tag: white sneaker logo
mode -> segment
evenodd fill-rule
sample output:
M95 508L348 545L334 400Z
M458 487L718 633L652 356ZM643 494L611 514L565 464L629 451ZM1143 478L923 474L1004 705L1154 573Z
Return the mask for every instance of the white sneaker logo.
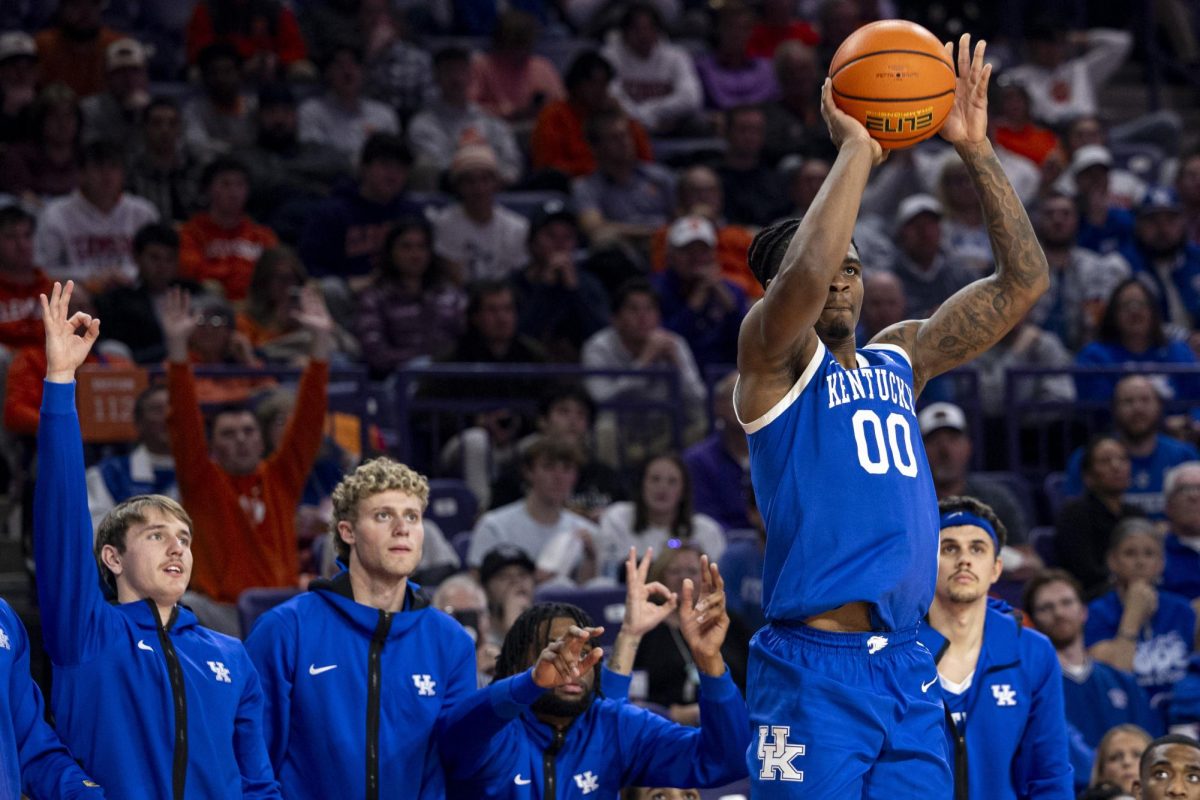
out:
M514 779L514 783L519 786L523 786L531 784L531 779L524 779L519 773Z
M308 671L310 675L315 676L337 668L336 664L321 667L317 668L315 664L311 664Z
M138 649L147 651L154 652L153 648L145 644L144 640L138 640L137 645Z
M938 680L937 675L927 683L922 683L921 688L922 693L927 693L928 689Z
M888 645L888 641L887 637L879 636L872 636L867 640L868 653L872 655L880 651Z

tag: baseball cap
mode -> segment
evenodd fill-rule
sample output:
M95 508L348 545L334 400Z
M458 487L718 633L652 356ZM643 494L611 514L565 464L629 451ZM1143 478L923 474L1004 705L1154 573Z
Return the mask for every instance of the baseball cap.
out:
M669 245L673 247L682 247L697 241L701 241L711 247L715 247L717 240L716 230L713 225L707 218L697 215L687 215L676 220L669 228L667 238Z
M1077 149L1072 158L1069 170L1072 175L1076 175L1080 172L1094 166L1103 166L1111 168L1113 164L1113 159L1108 149L1101 145L1086 145Z
M137 40L130 38L124 38L112 42L106 50L105 67L107 71L130 67L137 68L145 67L147 58L146 50Z
M535 564L524 550L511 545L502 545L489 551L483 559L480 570L481 583L485 585L497 573L506 567L513 565L519 565L531 573L535 571Z
M895 216L894 226L897 230L922 213L933 213L939 217L943 216L943 209L939 201L931 195L922 193L909 196L900 203Z
M498 160L492 148L484 144L468 144L459 148L454 156L449 169L450 177L455 177L469 171L477 170L498 171Z
M918 414L918 424L922 437L938 429L949 428L965 433L967 429L967 421L963 410L958 406L948 402L937 402L929 405Z
M578 228L578 218L572 206L567 202L558 198L551 198L542 203L531 216L530 225L530 231L531 235L555 221L564 221Z
M0 33L0 61L20 57L37 58L37 47L34 39L27 32L17 30Z
M1180 212L1181 208L1177 194L1171 187L1161 186L1150 187L1138 205L1136 211L1137 217L1163 211Z

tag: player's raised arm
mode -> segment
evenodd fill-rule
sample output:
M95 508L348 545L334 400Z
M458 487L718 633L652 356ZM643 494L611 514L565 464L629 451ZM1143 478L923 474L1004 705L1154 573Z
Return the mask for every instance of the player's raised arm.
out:
M806 362L817 346L812 330L829 298L830 285L845 266L861 198L872 166L881 163L885 156L878 142L871 138L863 125L837 108L833 102L829 80L822 89L822 112L839 155L807 213L797 226L794 220L775 224L759 234L751 248L750 265L767 292L751 309L740 328L738 365L742 375L786 373L798 365L797 357Z
M969 34L963 34L958 47L958 81L955 104L940 134L953 145L965 164L980 201L997 267L994 274L968 285L953 295L927 320L903 322L881 331L872 342L901 344L912 356L916 393L930 379L976 357L996 343L1022 319L1050 284L1047 261L1024 209L987 138L987 91L992 66L984 64L985 41L978 42L972 57ZM953 43L946 43L947 54L953 56Z

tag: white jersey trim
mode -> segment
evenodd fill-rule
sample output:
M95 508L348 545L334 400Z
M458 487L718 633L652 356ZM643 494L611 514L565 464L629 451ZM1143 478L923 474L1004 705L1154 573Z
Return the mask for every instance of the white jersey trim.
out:
M880 344L869 344L863 347L864 350L870 349L888 351L901 356L911 369L913 365L910 355L904 348L893 344L882 343Z
M748 423L741 420L735 406L735 415L747 434L752 434L764 428L784 413L795 401L810 382L824 361L827 349L823 342L818 338L817 347L811 359L798 379L785 395L768 411L757 419ZM737 387L735 382L735 393Z

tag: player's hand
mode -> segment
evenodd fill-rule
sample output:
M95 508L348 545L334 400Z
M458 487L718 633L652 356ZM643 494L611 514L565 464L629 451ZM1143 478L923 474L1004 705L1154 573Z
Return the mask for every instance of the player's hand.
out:
M887 151L884 151L879 143L869 135L864 125L837 107L832 98L832 80L827 78L823 85L821 95L821 112L829 131L832 142L839 150L848 143L859 142L866 144L870 149L873 167L880 164L887 158Z
M541 653L533 668L533 679L535 684L546 689L554 688L574 681L597 664L603 656L602 648L590 646L590 641L604 632L602 627L582 628L573 624L564 636L550 643Z
M197 315L192 311L190 294L178 286L168 289L162 309L161 324L169 359L177 362L186 361L188 342L198 323Z
M44 294L40 295L46 341L47 370L46 377L49 381L57 383L70 383L74 378L76 369L85 361L93 345L98 339L100 320L80 311L69 314L70 299L75 285L69 280L65 286L55 281L49 298ZM77 332L82 329L82 336Z
M678 606L678 597L660 582L646 582L650 565L653 558L653 550L649 548L641 561L637 559L636 548L631 547L625 565L626 569L627 591L621 633L641 637L662 623ZM663 602L653 602L657 597Z
M730 624L726 603L723 580L715 563L710 563L706 554L701 559L701 578L698 601L694 600L696 589L691 579L685 579L679 608L681 632L700 671L711 676L721 675L725 668L720 652Z
M952 144L977 144L987 139L987 95L992 66L983 62L987 43L981 39L976 45L972 56L969 35L965 32L959 40L957 58L957 78L954 103L940 132L941 137ZM945 49L948 57L954 62L955 56L953 42L946 42Z

